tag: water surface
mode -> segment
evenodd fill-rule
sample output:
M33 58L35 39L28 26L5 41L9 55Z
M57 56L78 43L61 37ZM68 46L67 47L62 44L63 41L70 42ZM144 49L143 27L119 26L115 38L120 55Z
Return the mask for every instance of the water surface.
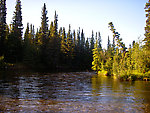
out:
M150 112L150 82L142 81L128 82L115 80L110 77L104 77L98 76L91 72L72 72L68 73L53 73L55 74L49 73L44 74L42 73L12 73L14 74L2 73L0 75L0 111L7 112L56 112L60 113L73 112L88 112L92 113L97 112L111 112L109 113L116 112L122 113L127 112L136 113L141 113Z

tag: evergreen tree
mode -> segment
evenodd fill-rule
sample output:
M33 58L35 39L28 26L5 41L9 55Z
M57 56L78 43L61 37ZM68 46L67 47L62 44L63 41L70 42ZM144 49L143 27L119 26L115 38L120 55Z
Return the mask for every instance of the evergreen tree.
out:
M111 46L110 44L110 40L108 35L108 39L107 43L108 41L107 46L107 50L109 50Z
M80 32L80 26L79 29L77 33L77 47L79 51L81 45Z
M67 49L66 41L66 37L65 28L63 26L63 30L61 42L61 52L65 54L67 54L66 47Z
M73 32L73 47L75 51L76 45L76 33L74 29Z
M126 52L124 51L128 48L126 48L124 43L122 42L122 38L120 38L120 35L117 31L116 33L116 29L114 27L113 23L111 21L109 24L110 29L113 33L113 37L116 41L117 43L117 47L120 48L121 51ZM113 43L114 43L114 42L113 41Z
M74 50L73 45L73 43L71 30L71 26L69 24L69 29L67 35L66 46L67 44L67 56L72 57L73 53L73 48Z
M54 37L57 38L58 34L58 16L55 10L54 21Z
M62 27L60 27L58 36L59 36L60 41L61 39L63 30Z
M89 42L87 37L85 45L85 50L89 51Z
M23 60L23 61L29 63L28 61L32 58L30 58L30 54L31 50L30 52L31 46L31 41L29 37L29 23L27 23L27 27L24 35L24 44L23 45L24 53L23 57L24 55Z
M29 23L27 23L26 31L25 32L24 37L24 41L25 43L28 39L29 41Z
M94 32L92 30L92 35L90 43L90 46L91 52L93 48L94 50Z
M145 40L144 38L146 48L150 50L150 0L148 0L148 1L145 6L146 17L147 17L145 31Z
M35 34L34 25L31 24L30 27L29 38L32 44L33 42L34 44L35 38Z
M16 3L14 15L13 17L12 28L11 32L8 36L7 44L7 48L5 56L5 60L8 62L10 62L14 63L22 61L23 55L22 40L22 33L23 27L22 20L21 1L19 0L17 0Z
M0 0L0 56L4 55L5 50L5 46L6 34L6 24L7 26L6 21L6 9L7 11L6 6L6 0Z
M42 43L43 45L47 43L48 39L47 41L48 37L48 20L49 22L47 15L46 5L44 2L44 5L42 9L42 14L41 21L42 19L41 24L41 30L40 30L42 37L41 36ZM32 32L32 31L31 30L31 32Z
M82 28L81 35L81 52L85 51L84 50L85 43L85 39L83 30Z
M102 49L102 41L100 32L98 32L98 49L99 47L101 51Z
M38 45L40 41L39 38L39 32L38 27L35 35L35 44Z
M14 18L13 16L13 21L12 25L14 34L18 37L16 38L20 38L18 39L22 40L22 31L23 33L22 29L23 31L22 17L22 13L21 8L22 10L21 5L21 1L19 0L15 1L17 2L15 7Z
M93 53L93 59L92 66L93 64L92 69L92 70L96 71L98 73L100 70L101 72L101 66L100 55L98 49L98 40L96 40L96 42L94 46Z
M49 21L47 16L47 12L48 12L46 8L46 4L44 2L44 5L42 9L42 10L41 25L39 33L39 38L37 38L41 41L39 42L40 46L40 57L41 65L43 65L45 67L49 66L48 65L48 61L49 57L48 56L48 51L47 53L48 49L48 43L49 39L48 35L49 35L48 25L48 21ZM31 33L31 37L32 35L32 31L30 31Z
M90 52L89 41L87 37L85 44L85 54L84 58L85 62L84 64L86 69L91 69L91 65L92 63L90 61L91 57L90 59L91 55L90 57Z
M145 31L145 40L144 38L145 46L144 44L145 49L144 47L143 50L145 54L145 59L144 57L145 61L145 64L147 68L145 71L149 71L150 70L149 66L150 68L150 0L148 0L148 1L145 6L146 18L147 16Z

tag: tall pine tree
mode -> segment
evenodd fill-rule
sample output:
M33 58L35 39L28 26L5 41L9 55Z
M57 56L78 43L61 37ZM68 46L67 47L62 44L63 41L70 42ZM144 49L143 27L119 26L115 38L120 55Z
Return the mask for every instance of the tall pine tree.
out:
M22 20L21 1L19 0L17 0L16 3L14 15L13 17L12 28L11 32L8 36L7 44L7 48L5 56L7 62L11 62L14 63L22 61L23 55L22 41L22 37L23 27Z
M44 5L42 9L42 10L41 25L39 37L41 41L39 42L41 42L40 49L41 51L40 52L41 56L40 54L41 58L41 64L43 64L43 66L48 66L48 51L47 53L48 47L48 40L49 42L48 37L49 33L48 28L48 21L49 21L47 16L47 12L46 5L44 2Z
M149 49L150 49L150 0L146 3L145 7L146 17L147 17L145 31L145 40L144 38L146 48Z
M6 34L6 0L0 0L0 56L4 55L5 50L5 46Z

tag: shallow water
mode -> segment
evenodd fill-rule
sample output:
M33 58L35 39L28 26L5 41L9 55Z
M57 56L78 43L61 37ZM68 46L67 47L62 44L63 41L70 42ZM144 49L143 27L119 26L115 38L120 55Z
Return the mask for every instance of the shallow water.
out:
M142 81L128 82L124 82L112 79L111 77L104 77L98 76L91 72L74 72L70 73L58 73L52 74L48 73L44 74L38 73L11 73L11 75L7 73L0 73L0 111L5 112L52 112L65 113L76 112L88 112L92 113L97 112L111 112L109 113L115 112L122 113L126 112L137 113L141 113L150 112L150 82Z

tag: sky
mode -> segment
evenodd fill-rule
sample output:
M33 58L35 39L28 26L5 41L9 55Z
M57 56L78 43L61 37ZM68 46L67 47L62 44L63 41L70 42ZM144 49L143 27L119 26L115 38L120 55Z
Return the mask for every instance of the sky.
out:
M46 3L46 5L48 12L47 16L49 17L49 25L54 19L54 15L55 11L57 12L58 16L58 27L65 27L67 32L70 23L71 29L77 31L79 27L84 30L85 36L85 38L90 38L93 30L95 34L100 31L102 39L102 44L103 48L107 48L107 40L109 35L111 41L112 41L112 37L113 35L108 27L108 22L113 22L116 31L120 33L120 36L123 40L127 47L131 44L133 40L137 41L139 36L142 40L143 37L144 39L144 32L145 34L144 28L146 24L145 9L144 11L145 3L149 1L147 0L21 0L22 7L22 11L24 30L26 29L27 23L34 24L35 28L39 28L41 24L41 13L44 3ZM6 0L7 14L7 24L10 24L12 20L13 14L15 10L16 0Z

